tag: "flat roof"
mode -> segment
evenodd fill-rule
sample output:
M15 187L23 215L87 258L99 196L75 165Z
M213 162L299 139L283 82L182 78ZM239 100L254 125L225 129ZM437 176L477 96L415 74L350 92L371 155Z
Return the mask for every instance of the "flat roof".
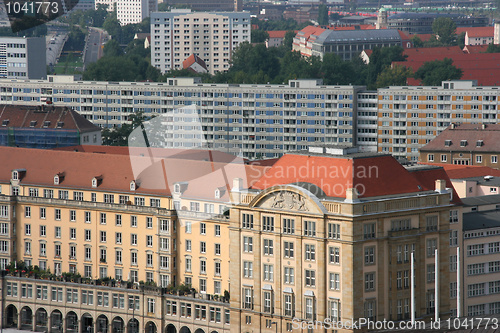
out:
M481 229L500 227L500 210L493 210L491 211L479 212L469 213L463 214L463 231L467 231Z

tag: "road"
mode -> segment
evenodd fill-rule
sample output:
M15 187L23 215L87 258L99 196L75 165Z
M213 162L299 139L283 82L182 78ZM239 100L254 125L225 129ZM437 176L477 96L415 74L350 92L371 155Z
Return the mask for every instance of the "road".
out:
M102 46L109 40L109 36L104 30L96 28L89 28L89 33L86 40L84 62L85 66L91 63L95 62L102 57L103 53Z
M67 30L58 30L56 31L49 31L46 37L46 61L47 65L51 66L55 65L58 61L61 54L63 48L68 36L67 34Z

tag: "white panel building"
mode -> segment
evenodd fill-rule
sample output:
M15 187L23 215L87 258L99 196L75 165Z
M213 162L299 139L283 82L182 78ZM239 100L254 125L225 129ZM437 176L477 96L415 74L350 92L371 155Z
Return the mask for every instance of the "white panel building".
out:
M145 18L150 16L151 13L158 10L158 0L96 0L95 2L96 10L99 3L109 6L106 8L110 11L114 10L115 6L117 11L117 18L121 25L140 23Z
M0 37L0 78L8 78L13 79L17 78L42 79L46 78L46 55L45 48L46 46L44 37L34 37L30 38L20 37Z
M191 12L188 8L169 12L159 12L151 14L151 64L165 73L172 69L181 69L183 61L193 53L204 60L210 73L213 74L220 71L228 71L233 50L242 42L250 42L250 34L251 30L250 13L242 12Z

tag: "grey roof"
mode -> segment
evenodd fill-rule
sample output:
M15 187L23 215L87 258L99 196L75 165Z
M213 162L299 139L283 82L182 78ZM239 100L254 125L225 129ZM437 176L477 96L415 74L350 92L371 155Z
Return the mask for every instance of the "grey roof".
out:
M371 30L342 30L338 31L332 30L327 30L320 34L320 36L316 39L315 43L323 44L326 43L347 42L356 41L361 41L372 42L381 40L384 41L390 40L401 41L401 37L398 31L394 29L375 29Z
M468 181L475 181L480 185L500 186L500 177L493 177L493 178L489 180L485 180L484 177L472 177L468 178L462 178Z
M389 16L388 19L414 19L435 18L442 17L455 18L461 17L465 16L460 14L438 13L411 13L407 12L409 13L400 13Z
M464 198L461 199L464 206L477 206L493 204L500 204L500 194L496 194L498 195L488 195L472 197Z
M493 211L477 212L471 213L467 213L463 215L463 231L467 231L481 229L500 227L500 210L491 210Z

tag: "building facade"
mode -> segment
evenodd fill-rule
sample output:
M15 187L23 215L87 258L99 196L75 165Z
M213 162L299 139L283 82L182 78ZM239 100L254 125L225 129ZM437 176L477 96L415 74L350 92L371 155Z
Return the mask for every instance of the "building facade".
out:
M498 169L498 157L500 153L500 146L497 144L500 139L500 126L497 124L452 124L429 143L420 149L420 161L425 162L432 162L453 164L485 166Z
M102 145L101 129L84 118L79 114L71 109L42 104L38 106L9 106L5 105L1 108L0 115L0 145L4 146L51 149L54 148L78 145Z
M357 153L353 148L315 148L304 154L286 154L271 167L227 162L226 157L197 151L185 152L174 151L172 159L155 150L131 151L129 155L99 154L0 147L3 162L0 166L0 267L19 271L15 260L49 274L55 281L34 280L30 270L4 280L6 324L27 329L71 325L70 332L84 332L85 327L119 332L125 325L134 332L136 315L140 332L176 332L185 326L191 330L226 332L229 328L234 332L250 331L259 332L289 331L295 321L335 319L345 322L353 318L407 320L410 315L410 256L415 254L416 317L427 320L433 317L437 299L441 319L450 316L453 307L448 298L453 279L450 269L455 246L451 241L461 227L457 206L459 202L443 169L432 167L405 168L389 155ZM195 288L187 298L170 296L173 287ZM83 284L73 284L72 278L82 279ZM433 277L437 268L439 289ZM433 265L438 248L438 268ZM57 280L63 277L71 280L64 284Z
M46 46L44 37L0 37L0 78L17 79L45 79L47 75L46 68Z
M144 18L149 17L152 12L156 12L158 9L158 0L139 0L135 1L119 0L95 0L95 6L96 10L99 4L106 5L108 11L113 11L116 7L117 14L117 18L121 25L140 23Z
M194 54L204 60L211 74L222 71L227 71L230 65L229 61L235 48L241 43L250 41L251 24L250 19L250 13L240 12L192 12L188 10L173 10L169 12L158 12L153 14L151 20L151 57L152 65L164 73L174 69L182 69L182 62L192 54Z

